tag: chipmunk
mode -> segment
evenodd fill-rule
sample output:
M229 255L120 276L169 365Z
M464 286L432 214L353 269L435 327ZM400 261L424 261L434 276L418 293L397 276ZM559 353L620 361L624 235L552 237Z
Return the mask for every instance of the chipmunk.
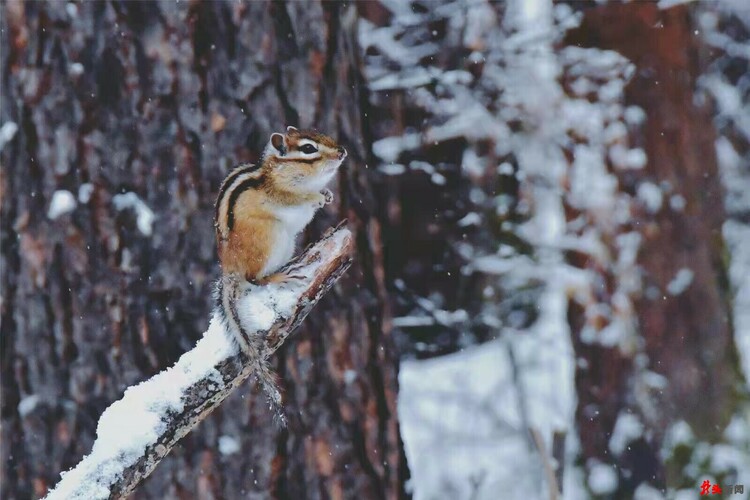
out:
M230 334L255 365L256 375L281 425L286 426L281 397L274 376L262 355L263 339L251 338L243 328L237 309L237 301L249 283L261 285L282 280L284 276L275 273L293 257L296 238L310 221L318 209L333 201L333 194L325 187L334 176L348 153L330 137L313 131L288 127L286 134L272 133L258 165L246 164L234 168L222 183L215 205L215 223L218 251L222 272L216 291L216 306Z

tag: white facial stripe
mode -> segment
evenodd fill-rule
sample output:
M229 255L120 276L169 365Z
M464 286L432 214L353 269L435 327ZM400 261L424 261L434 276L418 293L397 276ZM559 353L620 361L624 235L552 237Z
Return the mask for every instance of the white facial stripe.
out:
M286 160L300 159L304 159L308 160L321 158L319 152L307 154L295 150L290 152L282 158Z
M308 139L303 139L299 141L299 147L309 144L314 146L317 148L318 148L318 144L313 141Z

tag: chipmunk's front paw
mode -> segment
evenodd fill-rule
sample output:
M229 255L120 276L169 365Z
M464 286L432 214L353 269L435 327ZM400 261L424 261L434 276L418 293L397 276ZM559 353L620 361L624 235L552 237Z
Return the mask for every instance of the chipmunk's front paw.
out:
M332 203L334 198L333 194L329 189L325 188L319 192L321 193L319 194L323 195L324 199L324 205Z

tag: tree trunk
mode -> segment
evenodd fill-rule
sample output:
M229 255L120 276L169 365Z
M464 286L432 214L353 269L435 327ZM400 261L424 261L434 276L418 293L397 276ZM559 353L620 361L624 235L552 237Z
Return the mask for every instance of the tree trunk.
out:
M2 17L2 123L17 123L16 135L2 148L2 346L2 425L3 463L0 495L4 498L38 498L91 449L98 415L126 388L173 363L205 331L211 308L212 280L218 276L212 226L213 202L221 180L233 164L256 160L270 133L288 125L313 126L338 138L350 152L340 179L335 207L318 216L305 238L309 241L342 217L348 217L357 242L354 265L334 291L324 298L293 340L277 355L290 428L279 432L256 386L248 383L174 449L133 497L147 498L266 498L269 492L276 498L396 498L404 472L395 411L396 364L391 345L379 228L365 163L370 147L356 41L356 8L335 3L135 2L36 3L7 2Z
M577 355L587 361L587 368L578 368L577 381L579 404L578 417L584 457L612 461L607 445L619 412L635 410L645 421L652 437L636 440L619 465L621 485L650 481L662 486L671 482L657 454L667 427L678 420L686 420L700 438L718 437L732 412L731 389L737 373L726 360L733 358L727 298L721 294L728 289L722 259L723 196L718 175L711 113L707 105L697 105L695 97L700 38L694 33L688 8L681 6L661 11L654 3L609 4L585 11L583 25L569 33L565 43L618 51L636 65L636 73L626 88L626 104L642 107L646 114L641 137L634 137L634 144L645 149L649 161L642 171L619 172L622 189L634 195L642 182L651 182L661 189L663 201L654 213L644 208L633 215L632 226L642 237L638 262L642 269L643 292L635 306L647 365L614 349L576 342ZM663 376L666 383L661 390L641 391L637 384L645 369ZM681 274L693 278L684 290L675 292L675 280ZM581 320L576 311L571 311L574 325Z

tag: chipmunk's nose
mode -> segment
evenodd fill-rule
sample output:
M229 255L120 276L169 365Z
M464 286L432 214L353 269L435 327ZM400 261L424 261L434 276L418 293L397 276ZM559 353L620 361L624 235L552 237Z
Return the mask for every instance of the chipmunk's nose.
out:
M340 146L338 148L339 155L339 159L343 159L347 156L347 152L345 148Z

